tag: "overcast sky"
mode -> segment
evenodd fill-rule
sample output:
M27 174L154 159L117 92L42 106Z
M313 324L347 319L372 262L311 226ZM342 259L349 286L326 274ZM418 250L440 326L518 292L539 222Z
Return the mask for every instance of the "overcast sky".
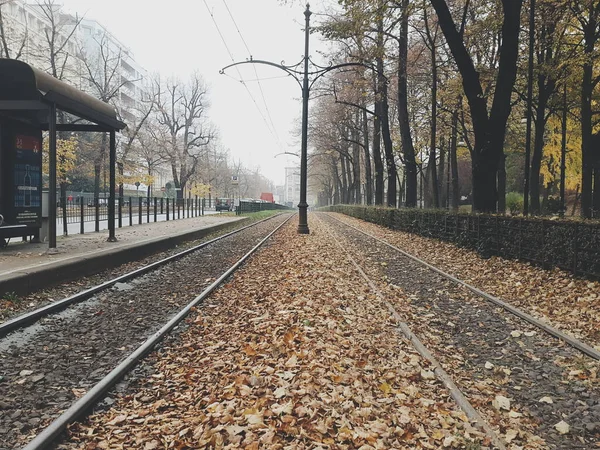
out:
M234 61L246 60L250 56L246 44L254 58L289 64L299 62L304 52L304 1L293 1L284 6L277 0L172 0L164 2L141 0L62 0L66 9L99 21L132 51L137 62L150 72L159 72L162 77L177 76L184 79L197 70L209 86L211 103L209 117L219 130L223 146L230 149L232 156L248 167L260 167L261 172L277 184L283 184L285 166L299 164L299 159L285 155L274 157L277 153L288 152L299 153L300 140L297 136L301 114L301 89L294 80L278 69L257 65L245 65L227 70L228 76L219 74L218 70ZM323 49L323 44L313 34L310 54L319 62L316 50ZM317 13L322 12L324 0L312 0L310 9ZM239 82L240 76L245 80L247 88ZM231 56L221 38L218 29L222 34Z

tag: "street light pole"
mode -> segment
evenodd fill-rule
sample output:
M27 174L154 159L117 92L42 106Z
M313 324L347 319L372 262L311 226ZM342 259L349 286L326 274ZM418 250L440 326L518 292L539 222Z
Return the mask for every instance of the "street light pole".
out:
M308 206L306 197L307 193L307 144L308 122L308 111L309 89L308 73L309 37L309 23L311 13L309 9L309 4L307 4L306 9L304 13L305 17L305 47L304 70L303 87L302 128L301 151L301 167L300 173L301 177L300 190L300 203L298 204L299 212L298 234L309 234L309 229L307 221L307 210Z
M277 68L282 70L295 79L302 89L302 125L301 158L301 184L300 193L298 234L308 234L309 230L307 220L307 210L308 206L306 198L307 190L307 164L308 104L310 89L318 79L327 73L333 70L352 67L361 67L366 68L378 73L377 69L364 63L358 62L350 62L326 66L327 67L320 66L311 61L309 55L309 25L311 12L309 4L307 2L305 13L305 54L302 60L298 63L294 65L288 65L275 63L270 61L250 59L245 61L235 62L221 69L219 73L224 74L226 69L243 64L262 64ZM317 68L309 72L309 61ZM304 64L302 72L299 68L302 63ZM302 75L302 81L299 79Z

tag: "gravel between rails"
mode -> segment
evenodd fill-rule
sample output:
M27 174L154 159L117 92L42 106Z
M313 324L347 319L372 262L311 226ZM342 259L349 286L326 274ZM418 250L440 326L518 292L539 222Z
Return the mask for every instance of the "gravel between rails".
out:
M166 251L157 253L142 259L107 269L90 276L82 277L76 280L63 283L57 286L21 296L12 301L0 298L0 323L4 322L15 316L34 310L59 299L65 298L106 281L172 255L210 240L239 228L249 225L250 221L232 222L230 226L206 236L202 239L186 242ZM256 221L251 217L251 221Z
M409 318L408 322L467 394L472 402L481 408L489 422L498 424L505 434L510 433L513 443L527 448L588 449L598 446L600 442L600 390L597 376L599 367L597 363L528 324L479 298L386 246L328 217L320 215L345 240L349 250L380 283L396 290L409 300L409 305L398 305ZM491 405L499 394L511 400L509 410L499 410ZM564 420L571 428L567 434L560 435L554 426ZM544 397L552 399L552 403L539 402ZM544 439L545 445L536 440L535 435Z
M212 448L279 449L437 449L443 447L479 449L490 448L483 436L469 422L431 371L428 365L398 333L396 323L319 221L311 221L311 235L297 235L295 224L290 224L274 237L273 244L257 254L222 288L214 292L188 321L188 329L165 342L145 363L138 377L122 390L112 407L72 426L68 440L58 446L62 449L118 448Z
M236 234L128 283L119 285L63 312L46 318L29 328L10 334L0 342L0 359L2 366L0 385L0 448L20 448L88 389L101 379L124 357L140 345L143 341L251 248L265 235L289 216L283 215ZM113 400L107 397L103 402L110 404Z
M337 218L350 224L360 224L363 229L460 279L505 301L518 308L524 310L600 350L600 281L592 281L559 269L547 270L522 261L495 256L485 259L475 251L460 247L452 243L395 230L339 214Z

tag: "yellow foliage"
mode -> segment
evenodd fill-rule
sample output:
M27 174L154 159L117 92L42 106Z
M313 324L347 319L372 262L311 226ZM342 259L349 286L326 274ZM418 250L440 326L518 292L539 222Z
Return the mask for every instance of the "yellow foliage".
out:
M207 197L210 190L210 185L206 184L198 183L194 183L190 186L189 190L190 191L192 196L205 197Z
M562 145L562 129L561 119L552 116L548 121L547 128L547 138L540 173L543 177L545 186L559 182L560 178L561 151ZM577 122L568 119L567 124L566 169L565 184L566 190L575 190L580 182L581 178L582 157L581 156L581 129Z
M76 137L74 135L68 139L57 139L57 165L56 174L57 182L61 183L66 181L69 174L74 169L77 158L77 151L79 147L79 144ZM43 150L42 154L43 164L43 173L49 174L49 139L45 138L43 141Z

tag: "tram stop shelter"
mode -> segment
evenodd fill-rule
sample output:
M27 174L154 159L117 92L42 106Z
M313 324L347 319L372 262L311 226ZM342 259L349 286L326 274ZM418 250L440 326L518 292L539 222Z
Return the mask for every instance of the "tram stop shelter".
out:
M116 153L116 131L122 130L126 125L118 119L115 108L21 61L0 58L0 244L5 238L16 237L39 236L42 214L42 131L48 131L49 147L49 194L48 209L49 231L49 249L56 248L57 133L62 132L92 132L109 133L110 191L108 210L109 241L116 241L115 231ZM63 111L68 118L67 123L57 123L57 111Z

